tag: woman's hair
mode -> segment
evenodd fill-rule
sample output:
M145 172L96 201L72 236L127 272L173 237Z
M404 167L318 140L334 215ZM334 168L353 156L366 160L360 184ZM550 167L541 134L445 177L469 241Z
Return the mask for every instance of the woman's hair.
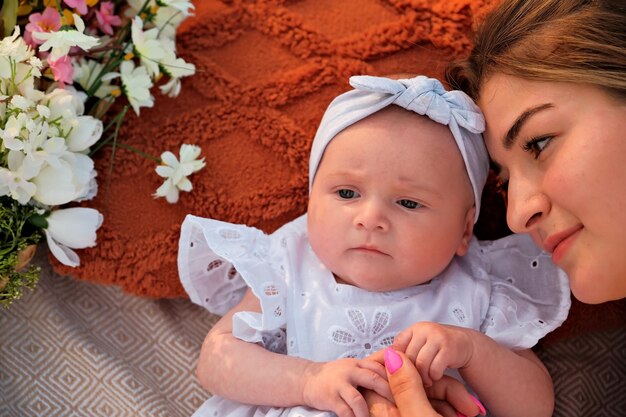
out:
M626 0L504 0L485 19L476 33L473 50L466 59L452 64L446 69L446 79L452 88L463 90L475 100L479 98L481 88L490 75L500 73L531 80L582 83L596 85L605 89L616 96L626 100Z

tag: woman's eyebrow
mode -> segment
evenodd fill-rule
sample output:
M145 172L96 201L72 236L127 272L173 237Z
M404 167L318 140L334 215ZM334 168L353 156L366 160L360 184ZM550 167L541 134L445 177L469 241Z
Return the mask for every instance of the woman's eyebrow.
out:
M505 136L503 140L503 144L504 148L508 150L512 148L519 133L522 128L524 123L532 116L537 113L546 109L554 107L553 103L546 103L527 109L517 118L508 131Z

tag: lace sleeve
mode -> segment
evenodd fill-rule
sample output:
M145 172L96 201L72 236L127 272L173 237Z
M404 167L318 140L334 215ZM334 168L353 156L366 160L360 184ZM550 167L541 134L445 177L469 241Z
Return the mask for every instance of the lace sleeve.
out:
M260 343L272 350L278 351L282 349L280 339L284 340L286 293L284 278L280 269L273 266L275 255L272 251L272 238L256 228L188 215L182 225L178 261L181 280L192 301L203 306L215 314L223 314L239 302L248 286L260 301L262 313L240 312L233 317L233 335L249 342Z
M539 249L528 235L517 234L492 242L481 242L480 250L488 262L491 281L491 294L489 308L481 329L486 334L505 346L514 349L524 349L532 347L544 336L561 325L565 321L571 304L569 284L566 274L552 263L550 255Z

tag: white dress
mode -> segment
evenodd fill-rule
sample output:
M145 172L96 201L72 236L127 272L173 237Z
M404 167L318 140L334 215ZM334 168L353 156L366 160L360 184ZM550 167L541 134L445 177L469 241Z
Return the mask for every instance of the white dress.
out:
M178 261L181 281L191 300L216 314L224 314L241 299L246 287L250 287L261 303L262 313L240 312L233 317L233 335L243 340L262 344L266 349L315 361L328 361L348 357L362 358L391 345L396 334L418 321L429 321L477 329L510 349L525 349L534 346L539 339L562 324L567 316L570 304L570 291L566 275L551 262L550 256L537 248L527 235L514 235L492 242L472 241L465 257L455 257L443 273L426 284L389 292L372 292L336 282L333 275L318 259L308 242L305 215L285 225L270 236L255 228L188 215L182 225ZM213 396L193 415L200 417L320 416L331 417L333 413L314 410L305 407L279 408L246 405Z

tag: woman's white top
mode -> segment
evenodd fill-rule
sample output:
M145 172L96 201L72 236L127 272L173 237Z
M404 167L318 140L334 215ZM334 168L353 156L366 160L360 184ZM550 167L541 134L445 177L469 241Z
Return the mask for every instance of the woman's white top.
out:
M270 350L315 361L328 361L348 357L361 358L391 345L395 335L416 322L429 321L476 329L510 349L525 349L534 346L539 339L562 324L570 308L570 291L566 275L552 263L549 255L543 252L525 235L514 235L495 241L472 240L467 255L455 258L441 274L425 284L388 292L372 292L349 285L337 283L332 273L322 264L313 251L308 241L305 214L269 235L257 229L189 215L182 224L178 262L181 281L191 300L216 314L223 314L239 302L248 286L260 301L262 312L239 312L233 316L233 335L245 341L261 344ZM244 405L213 396L194 416L328 416L334 414L301 407L285 409Z

